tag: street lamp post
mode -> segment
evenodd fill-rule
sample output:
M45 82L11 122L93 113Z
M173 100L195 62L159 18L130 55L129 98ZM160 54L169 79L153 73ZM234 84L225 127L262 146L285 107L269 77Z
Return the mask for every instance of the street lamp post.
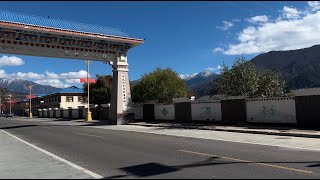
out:
M0 114L2 114L2 102L1 102L2 100L2 96L0 94Z
M31 97L32 99L31 94L32 84L30 83L28 84L29 88L29 99L30 97L29 102L29 118L31 119L33 117L32 114L32 109L31 100L32 102Z
M11 116L11 94L9 94L9 100L10 108L9 106L10 113L9 113Z
M88 108L87 115L87 121L92 121L92 113L90 111L90 106L89 97L90 87L89 72L89 68L90 60L86 60L87 68L87 94L88 92L87 96L87 100L88 100L87 104Z

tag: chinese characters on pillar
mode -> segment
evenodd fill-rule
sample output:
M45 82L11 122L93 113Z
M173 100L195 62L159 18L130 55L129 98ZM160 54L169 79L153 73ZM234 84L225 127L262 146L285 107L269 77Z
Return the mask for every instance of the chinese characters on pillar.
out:
M122 86L123 100L123 102L126 102L126 94L125 81L125 75L123 74L121 74Z

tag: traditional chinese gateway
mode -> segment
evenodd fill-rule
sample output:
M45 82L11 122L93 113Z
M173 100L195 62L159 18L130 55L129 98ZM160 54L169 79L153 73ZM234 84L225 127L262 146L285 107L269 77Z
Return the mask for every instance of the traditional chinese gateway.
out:
M111 65L113 69L112 96L111 99L110 116L114 123L121 124L123 112L127 107L128 102L131 96L129 83L127 55L128 50L143 43L143 40L132 37L125 33L117 29L86 24L68 21L22 14L5 11L0 11L0 53L7 54L25 55L58 58L85 60L103 61Z

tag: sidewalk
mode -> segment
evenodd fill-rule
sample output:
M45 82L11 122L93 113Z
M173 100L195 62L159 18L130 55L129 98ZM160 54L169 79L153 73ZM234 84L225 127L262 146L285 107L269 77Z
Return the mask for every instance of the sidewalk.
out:
M3 179L83 179L94 178L89 175L83 172L44 153L39 151L0 130L0 178Z
M132 123L129 123L129 125L136 125L148 127L159 127L174 128L189 129L210 130L218 131L235 132L241 133L262 134L270 135L287 136L299 137L316 138L320 138L320 131L312 130L304 130L287 127L279 127L261 126L245 125L239 126L219 125L201 124L189 123L191 124L183 123L185 124L176 123L154 122L146 123L148 122L136 122Z

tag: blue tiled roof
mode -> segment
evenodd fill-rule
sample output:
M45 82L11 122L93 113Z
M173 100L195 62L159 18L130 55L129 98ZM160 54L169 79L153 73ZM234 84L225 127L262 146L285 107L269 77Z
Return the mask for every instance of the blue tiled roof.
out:
M11 12L0 10L0 22L8 22L26 25L36 26L40 27L56 29L61 30L67 30L77 32L79 32L97 34L111 36L123 37L128 38L133 38L133 37L125 33L120 30L115 28L105 27L75 22L50 18L41 17L37 16Z
M74 86L71 87L62 89L52 92L43 94L36 95L38 96L36 97L42 97L55 94L64 93L84 93L84 90L76 87Z

